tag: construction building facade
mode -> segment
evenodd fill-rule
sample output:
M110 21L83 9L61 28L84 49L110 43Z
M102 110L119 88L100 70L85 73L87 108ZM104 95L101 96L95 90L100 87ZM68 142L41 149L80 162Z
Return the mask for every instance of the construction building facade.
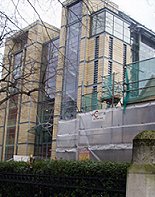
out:
M145 27L124 13L120 11L117 5L109 1L95 1L65 1L62 13L62 22L60 32L60 51L64 54L65 60L61 59L58 65L58 69L63 73L61 78L57 79L56 90L57 90L54 117L52 150L54 155L53 158L76 159L80 159L79 153L82 149L84 153L91 152L92 159L110 160L110 157L116 160L114 156L116 152L112 150L110 155L109 153L110 147L121 149L118 159L123 158L127 160L131 160L132 140L134 136L139 130L136 126L133 130L132 134L127 132L132 128L123 129L129 122L123 121L126 116L129 121L128 115L124 115L125 108L131 97L136 97L132 103L135 103L140 94L140 82L134 82L139 80L150 79L150 73L146 74L147 64L151 64L149 67L153 66L154 59L147 62L142 60L154 57L155 53L155 33ZM120 100L124 100L124 107L123 112L117 112L118 116L112 111ZM146 76L140 74L145 70ZM119 139L118 141L112 140L112 135L114 139ZM131 83L128 87L128 79ZM151 97L146 97L147 101ZM105 154L103 150L108 150ZM119 125L123 128L117 128ZM140 102L144 102L141 98ZM131 90L129 96L129 89ZM116 129L113 130L114 125ZM121 152L125 148L126 150ZM130 63L135 62L135 64Z
M50 81L55 80L51 75L49 71L51 65L52 65L51 61L48 65L42 64L42 53L43 43L49 46L49 50L55 50L50 46L49 40L56 40L59 36L59 29L56 28L45 23L44 26L40 21L36 21L36 22L7 39L5 46L4 58L4 62L2 74L2 78L4 81L1 85L1 90L6 90L1 92L1 100L6 99L6 101L1 104L1 112L0 139L0 154L2 160L7 160L11 159L15 155L29 156L30 154L34 154L34 150L39 154L38 146L41 146L43 156L45 151L46 153L44 154L49 155L48 150L49 152L48 142L45 146L44 139L46 137L42 137L42 141L39 142L38 135L33 131L36 125L42 124L42 116L38 111L41 104L42 107L45 100L45 95L43 99L43 93L46 88L46 92L50 94L49 89L52 88L53 84L49 87L49 83L45 82L45 86L44 89L41 86L41 77L43 78L43 68L46 66L48 71L42 80L47 81L47 77ZM53 96L53 95L48 98L48 102L52 103ZM51 109L46 106L41 113L45 114L46 109ZM48 52L46 58L50 58ZM34 145L38 142L37 146ZM48 121L50 122L52 118ZM43 116L46 118L46 115Z
M102 113L100 123L91 123L92 127L89 125L90 130L87 131L94 141L93 148L97 145L100 145L100 151L103 144L100 140L94 140L93 134L96 128L100 127L99 134L105 132L101 128L106 128L106 123L103 119L106 114L102 110L113 108L118 104L121 98L125 98L126 104L131 98L140 96L139 83L134 81L143 80L143 75L139 79L140 64L130 64L133 62L140 62L155 56L155 33L145 27L124 13L120 11L117 5L107 0L69 0L63 3L62 14L62 19L60 32L52 27L50 33L44 32L48 35L44 40L40 41L40 50L37 59L41 58L39 62L36 66L38 70L37 81L43 81L46 83L39 83L39 88L44 91L35 92L36 103L31 100L25 107L20 106L20 113L16 110L16 114L14 122L16 129L14 140L11 142L12 148L8 157L7 154L7 145L8 125L10 104L9 100L5 109L5 122L2 123L1 129L2 141L1 145L2 149L2 159L8 159L15 155L26 155L33 154L45 159L50 157L55 158L78 159L77 152L79 148L80 140L80 132L85 132L84 128L79 132L78 126L80 121L82 122L81 117L87 117L84 122L91 121L89 116L100 109ZM83 134L81 146L84 147L91 145L83 142L89 139ZM132 92L130 96L128 95L129 89L127 85L127 79L131 79L131 83L130 88ZM27 119L32 124L23 123L21 127L19 115L24 116L22 121L25 123ZM28 118L28 114L31 114L30 109L32 112L33 119ZM149 78L153 75L153 69L151 73L146 76ZM72 156L67 155L66 152L72 153ZM31 52L31 57L37 55ZM26 102L31 98L27 97ZM142 83L144 87L147 83ZM145 100L150 100L147 96ZM133 71L133 68L139 71ZM23 98L20 103L24 102ZM144 99L139 101L141 103ZM133 103L138 99L136 98ZM105 133L108 133L107 129Z

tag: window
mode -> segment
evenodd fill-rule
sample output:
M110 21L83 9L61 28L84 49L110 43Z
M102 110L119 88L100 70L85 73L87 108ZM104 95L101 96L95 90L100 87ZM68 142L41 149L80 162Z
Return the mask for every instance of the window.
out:
M12 108L9 109L8 120L8 124L9 126L14 125L16 124L16 120L17 112L18 108L16 107Z
M59 39L55 39L57 40L53 40L46 44L45 49L46 49L45 58L44 56L45 60L45 90L48 97L52 99L55 98L56 81L56 72L58 61L58 57L59 43Z
M9 159L13 157L14 147L15 138L16 126L17 117L18 107L17 109L18 101L18 95L14 96L11 100L10 98L9 103L8 120L7 125L6 142L6 146L5 157L6 160Z
M115 36L120 39L123 40L123 21L116 17L114 17L114 36Z
M14 145L15 135L15 133L16 127L11 127L7 129L7 135L6 140L7 138L6 144L9 145Z
M106 12L106 32L107 32L111 34L113 34L113 15L108 12Z
M41 149L41 157L45 159L52 157L51 156L51 143L46 143L48 144L42 144Z
M5 153L5 160L9 160L9 159L13 158L14 152L14 145L10 145L12 146L6 146Z
M124 22L124 41L128 43L130 43L130 31L129 24L128 24Z
M77 3L68 7L68 24L70 24L76 22L77 22L81 19L82 15L82 2L81 1Z
M13 75L13 79L15 79L15 80L20 78L22 74L22 52L18 53L14 55L14 60Z
M140 61L154 57L155 57L155 49L142 42L140 42L140 45L139 58Z
M82 1L72 5L68 8L68 21L66 42L65 55L64 75L63 78L63 87L62 104L62 108L61 115L62 119L71 119L75 118L76 114L77 99L78 83L78 79L79 59L80 43L81 31L81 27L82 7Z
M100 34L98 33L100 33L104 31L105 31L105 12L101 12L101 13L96 14L92 16L92 31L91 29L92 35Z
M125 22L121 19L106 11L106 16L105 31L112 35L113 35L118 38L126 42L126 43L130 43L130 30L129 26L131 26Z

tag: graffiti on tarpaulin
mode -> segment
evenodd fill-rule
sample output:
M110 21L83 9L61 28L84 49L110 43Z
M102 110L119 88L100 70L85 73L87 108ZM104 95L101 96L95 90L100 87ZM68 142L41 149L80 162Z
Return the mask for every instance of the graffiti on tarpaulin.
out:
M105 115L106 113L102 111L96 110L91 114L92 116L92 121L105 120Z

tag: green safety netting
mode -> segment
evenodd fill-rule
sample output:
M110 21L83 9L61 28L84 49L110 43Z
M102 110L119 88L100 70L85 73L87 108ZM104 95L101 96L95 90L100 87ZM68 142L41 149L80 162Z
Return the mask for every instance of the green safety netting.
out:
M86 112L102 108L102 103L104 102L110 106L113 104L116 105L120 100L123 96L123 100L124 110L126 109L127 104L142 102L155 99L155 58L150 58L152 59L149 59L133 63L126 66L126 70L124 80L124 82L122 82L118 81L118 78L116 73L106 76L103 77L102 84L102 93L100 97L99 97L97 92L91 94L83 95L82 98L82 110ZM123 89L123 85L124 83L124 88Z
M124 106L125 108L128 103L134 103L146 101L155 99L155 58L150 58L152 59L149 59L137 62L127 65L126 69L125 80L124 99Z
M98 99L98 92L93 92L95 93L87 94L82 96L82 111L85 112L92 111L97 109L101 109L102 107L101 101Z
M122 92L123 88L122 81L119 81L117 76L118 74L119 73L114 73L110 75L108 75L103 77L102 88L102 94L101 101L104 102L105 102L110 105L112 104L116 105L120 100L122 96Z

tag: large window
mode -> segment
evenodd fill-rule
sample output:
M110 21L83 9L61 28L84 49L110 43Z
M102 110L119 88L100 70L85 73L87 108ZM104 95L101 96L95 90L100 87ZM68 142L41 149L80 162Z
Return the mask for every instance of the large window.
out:
M46 62L45 69L45 91L48 97L51 98L55 98L56 79L56 70L58 62L58 57L59 43L59 39L55 39L57 40L53 40L46 44L46 48L45 61Z
M111 34L113 34L113 18L114 16L108 12L106 12L106 22L105 31Z
M123 39L125 42L130 43L130 31L129 24L128 24L124 22L124 32L123 37L124 35Z
M128 43L130 43L130 33L129 24L128 24L116 16L115 16L112 14L108 12L106 12L106 22L105 31L124 41Z
M68 7L68 24L69 24L80 21L82 16L82 2L81 1L77 3Z
M95 35L100 33L104 31L105 27L105 12L100 12L102 13L95 14L92 18L92 35Z
M105 31L112 35L113 35L118 38L128 43L130 43L130 33L129 24L128 24L122 20L118 17L107 11L102 11L102 12L92 15L91 32L92 36L103 32Z
M116 17L114 17L114 36L122 40L123 40L123 21Z
M9 105L8 118L7 127L6 140L6 144L5 159L7 160L13 158L14 150L15 135L16 131L16 125L18 109L18 95L17 95L13 97L9 100Z
M21 71L22 73L22 52L18 52L20 53L15 54L14 58L14 62L13 75L13 79L15 79L15 80L20 78L22 74Z
M139 58L140 61L154 57L155 57L155 49L142 42L140 42L140 45Z
M81 1L76 4L72 5L68 8L68 19L66 43L66 52L65 57L64 74L63 87L62 108L62 119L68 119L75 118L76 114L78 84L78 78L79 58L80 43L81 31L81 27L82 7L82 3Z
M54 110L55 98L56 86L57 66L58 62L59 42L59 38L52 40L47 43L43 46L43 56L42 60L43 60L42 68L41 77L43 87L44 88L40 90L39 95L40 95L38 107L38 117L39 119L35 129L36 131L36 139L35 154L45 159L49 158L51 154L52 135L53 123ZM46 91L41 91L44 89Z

